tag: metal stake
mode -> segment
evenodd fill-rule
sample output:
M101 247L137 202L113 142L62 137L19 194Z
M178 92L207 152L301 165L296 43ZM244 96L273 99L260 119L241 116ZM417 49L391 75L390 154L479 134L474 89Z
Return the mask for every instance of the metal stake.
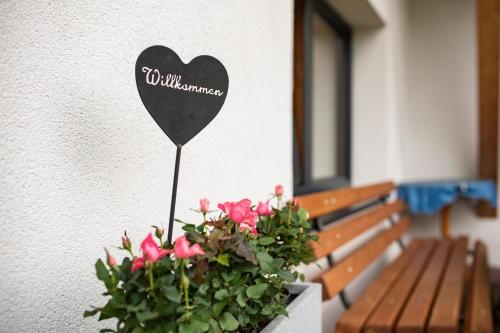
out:
M171 200L170 214L168 230L168 238L167 236L168 244L170 245L172 244L173 222L174 224L175 207L176 201L177 189L179 173L179 169L181 154L182 145L177 145L175 165L173 184Z

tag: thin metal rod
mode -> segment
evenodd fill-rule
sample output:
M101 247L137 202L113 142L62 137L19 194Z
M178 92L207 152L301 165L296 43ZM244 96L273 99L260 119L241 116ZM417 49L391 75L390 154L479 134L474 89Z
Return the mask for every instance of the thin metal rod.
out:
M405 250L405 246L401 238L397 238L397 241L399 246L402 251ZM388 217L389 223L392 225L390 226L394 226L396 225L396 221L390 216Z
M343 289L339 292L339 296L342 304L345 310L349 309L351 305L348 299L347 298L345 291L345 289ZM333 254L331 254L326 257L329 265L329 267L333 267L335 264L335 260Z
M173 223L174 223L175 210L177 191L178 180L179 174L179 170L182 146L178 145L177 147L176 154L175 166L173 184L171 200L170 213L169 223L168 230L168 234L167 241L168 239L168 244L172 244Z

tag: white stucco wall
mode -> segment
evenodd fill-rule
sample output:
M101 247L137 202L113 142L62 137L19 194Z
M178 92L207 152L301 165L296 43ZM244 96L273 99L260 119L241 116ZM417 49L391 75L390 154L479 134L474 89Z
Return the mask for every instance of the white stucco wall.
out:
M405 178L415 179L473 177L477 176L478 158L478 120L476 38L475 0L445 0L439 1L423 0L409 2L409 18L408 41L406 87L407 103L401 110L401 125L404 135L401 140L403 147L403 171Z
M403 180L462 178L476 178L478 173L478 118L476 20L475 0L419 0L409 2L410 10L407 53L406 106L400 110L403 176ZM451 219L451 235L469 234L471 248L476 239L482 239L488 246L490 265L500 266L500 219L479 218L475 213L473 203L466 201L460 201L452 206ZM415 218L412 230L412 235L440 235L438 216L420 216Z
M197 217L187 208L196 207L198 198L207 196L214 202L248 196L253 199L265 197L278 182L291 189L292 172L291 153L292 21L293 1L172 0L98 3L75 2L70 5L56 2L10 1L0 2L0 71L0 260L4 270L0 291L1 332L90 332L101 326L93 320L84 320L81 313L91 304L100 304L102 287L93 274L94 260L103 254L102 246L118 245L121 232L127 229L136 245L145 235L150 225L167 223L175 149L142 106L135 87L134 66L137 55L148 45L161 44L174 48L185 62L200 54L211 54L227 66L230 82L228 98L219 116L183 150L177 217L188 220ZM475 86L474 15L473 0L372 0L386 25L373 28L355 28L353 39L353 185L389 179L406 180L440 177L475 177L477 170L477 99ZM492 264L500 265L500 251L497 240L500 230L498 220L478 219L465 203L452 209L452 234L467 233L487 241ZM394 245L387 256L371 267L347 291L352 300L398 250ZM437 217L415 219L412 235L439 235ZM342 310L338 298L324 304L324 332L330 332ZM309 276L318 274L310 267Z
M274 184L281 183L291 191L292 170L291 159L292 1L185 1L163 1L48 2L24 1L1 1L0 6L0 62L1 66L0 97L0 258L3 272L0 287L0 332L92 332L101 326L93 319L83 320L82 313L91 304L102 305L102 287L95 277L93 265L97 257L103 255L103 246L119 245L120 234L126 229L136 245L147 233L150 225L167 223L175 148L147 113L140 100L135 86L134 67L136 58L146 46L161 44L172 47L186 62L199 54L210 54L221 60L228 70L230 82L228 97L218 117L184 148L178 197L177 217L188 220L197 216L187 208L196 208L199 197L209 197L213 203L247 196L253 199L264 198L272 191Z

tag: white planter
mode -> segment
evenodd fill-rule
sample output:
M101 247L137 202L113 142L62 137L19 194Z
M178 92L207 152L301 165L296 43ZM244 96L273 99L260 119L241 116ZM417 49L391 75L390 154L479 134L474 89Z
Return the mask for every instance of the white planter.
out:
M322 298L321 285L314 283L296 283L287 287L291 295L297 295L287 307L288 317L282 316L278 316L265 327L260 333L321 333L322 327Z

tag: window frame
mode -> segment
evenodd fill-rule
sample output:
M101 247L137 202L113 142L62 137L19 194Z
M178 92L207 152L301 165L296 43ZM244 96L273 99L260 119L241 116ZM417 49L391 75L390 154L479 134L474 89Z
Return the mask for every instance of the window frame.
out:
M326 3L320 0L295 0L294 34L294 117L293 158L294 194L300 195L342 187L349 186L351 179L351 97L352 31L349 25ZM337 76L337 93L339 97L337 109L339 113L337 117L338 121L336 142L341 152L342 160L336 163L341 163L339 169L344 171L341 175L320 180L312 180L312 95L313 23L314 15L318 15L336 32L340 39L342 48L340 61L345 65L340 67Z

